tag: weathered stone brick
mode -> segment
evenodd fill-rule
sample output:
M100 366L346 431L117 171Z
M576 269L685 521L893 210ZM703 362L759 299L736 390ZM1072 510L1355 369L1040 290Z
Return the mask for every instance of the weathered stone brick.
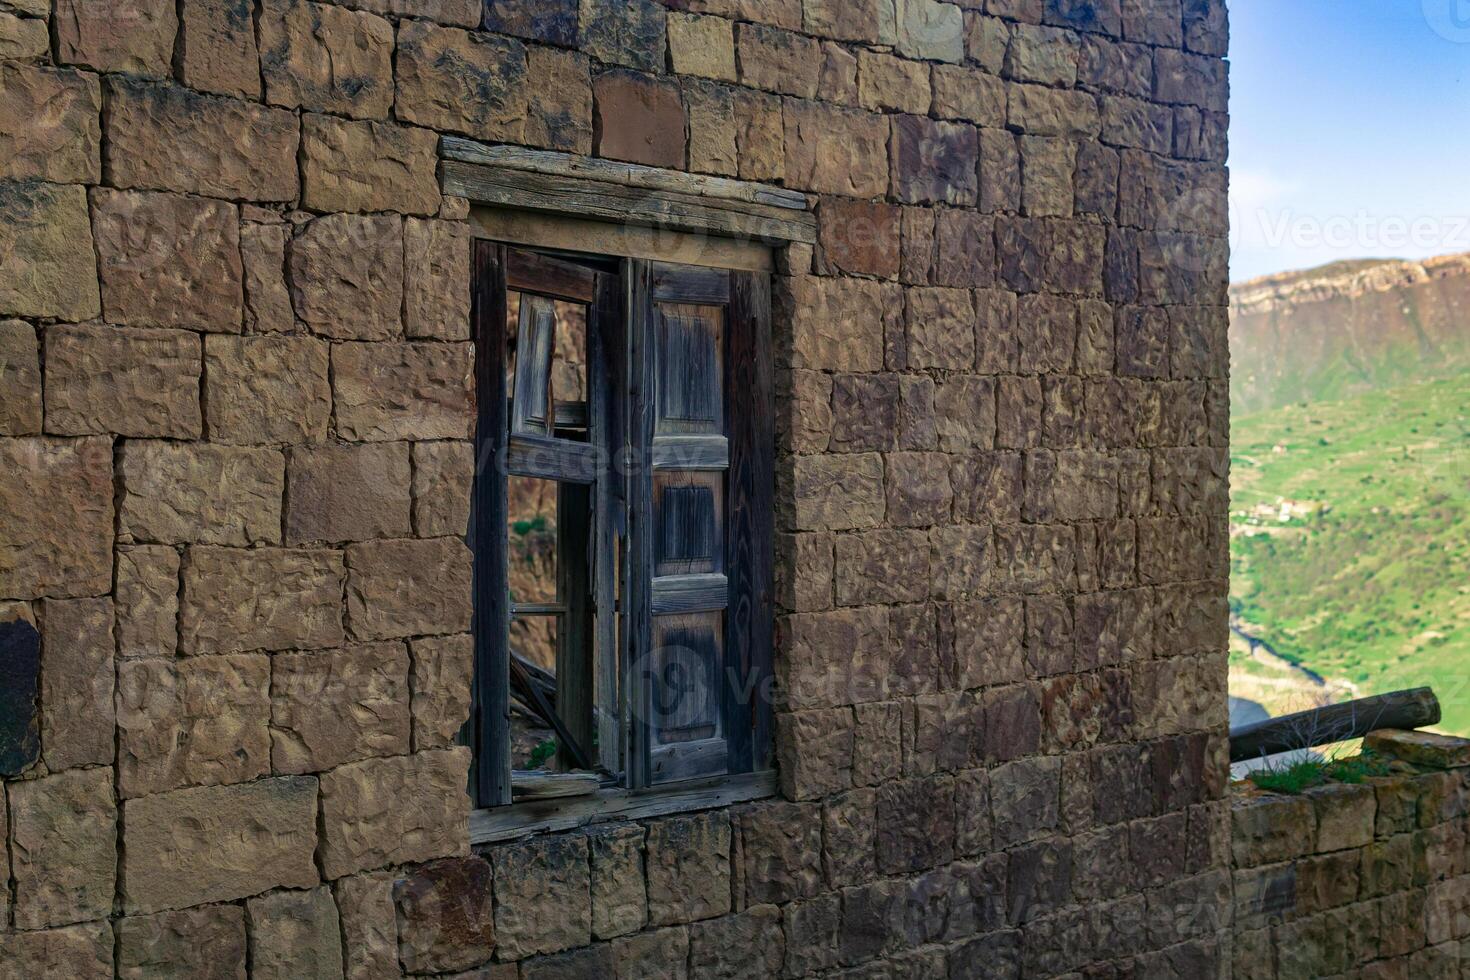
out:
M236 444L277 444L321 441L326 435L331 409L327 342L307 337L244 337L208 336L204 345L205 380L204 395L209 436L212 441Z
M250 926L250 963L252 976L274 980L332 980L343 976L343 959L339 916L329 887L322 886L306 891L278 891L251 899L246 905Z
M120 980L148 980L155 977L188 977L200 980L236 980L247 960L247 942L244 909L234 905L213 905L199 908L122 918L116 921L117 975Z
M404 318L407 337L451 340L469 340L470 294L470 231L466 223L408 218L404 227ZM428 173L433 176L432 162Z
M1077 166L1074 184L1074 207L1077 212L1112 217L1116 212L1118 197L1118 185L1120 170L1120 157L1117 151L1092 141L1083 141L1077 145Z
M317 446L296 447L291 451L287 483L286 539L291 545L312 541L339 542L406 536L410 529L410 492L411 470L407 443L380 443L358 444L328 443Z
M581 47L590 55L605 63L622 65L646 71L660 71L664 69L666 48L665 33L665 7L653 0L583 0L581 10Z
M736 118L736 139L739 175L743 179L766 181L783 180L785 175L785 147L782 99L770 94L741 88L734 91L734 106Z
M896 780L878 788L876 802L876 845L878 868L884 874L909 873L949 863L953 859L955 830L954 781L948 777Z
M452 745L470 713L473 670L473 642L469 635L417 639L412 641L411 707L414 751L432 748L443 748Z
M105 767L54 774L38 779L13 783L9 787L12 869L15 886L14 914L17 927L36 930L110 915L117 869L117 813L112 794L112 770Z
M333 884L333 894L337 907L342 930L344 961L344 975L347 980L384 980L400 972L396 907L393 900L393 887L397 875L391 871L338 878Z
M471 487L475 470L473 445L466 442L429 442L413 444L413 464L412 493L414 530L419 537L462 536L467 532Z
M899 378L885 374L842 374L831 377L831 409L828 424L830 438L827 447L836 452L861 452L896 448L900 393Z
M897 19L896 50L905 57L958 63L964 59L964 28L962 11L957 5L931 0L895 0Z
M186 0L180 7L179 71L181 81L191 89L221 95L257 100L261 93L261 74L251 0Z
M24 18L8 11L0 12L0 58L7 60L26 60L43 58L49 53L50 43L47 21L39 18Z
M460 538L439 538L435 539L375 541L349 545L345 551L349 574L346 596L348 620L354 637L362 640L383 639L430 634L468 633L471 617L471 553Z
M1003 82L991 75L965 67L946 65L935 65L932 74L932 110L938 118L972 122L983 126L1004 127L1006 116L1006 100Z
M132 437L199 438L202 427L199 395L201 363L199 336L187 331L131 329L127 330L106 326L53 326L46 331L46 428L58 436L109 433Z
M667 27L671 68L676 74L697 76L730 81L736 81L734 30L730 21L711 16L671 12L668 16Z
M377 643L350 647L337 651L279 654L273 657L270 693L270 750L272 769L277 773L299 773L320 771L368 757L406 754L410 745L409 657L401 643Z
M237 209L234 205L171 194L123 192L98 188L92 197L104 313L109 321L132 326L183 327L230 333L240 332L243 298Z
M278 451L153 440L127 442L120 451L118 466L123 485L119 500L119 532L138 542L175 544L196 542L239 546L279 542L282 493L284 489L284 460Z
M734 817L736 854L739 860L738 879L742 905L748 907L768 902L783 903L814 896L822 889L820 864L821 846L821 808L817 805L775 802L756 805L738 812Z
M1000 377L997 382L997 421L996 448L1024 449L1039 445L1041 440L1044 403L1039 379L1032 377Z
M949 457L935 453L914 453L903 452L886 455L885 482L887 493L887 523L899 527L930 527L948 520L951 513L953 496L949 478Z
M682 89L688 123L688 169L692 171L734 176L738 171L737 124L734 105L734 90L727 86L694 79L684 79Z
M1019 521L1021 512L1022 476L1022 458L1017 453L973 453L956 459L952 462L950 480L955 496L955 514L961 519L978 523Z
M804 35L759 24L740 24L735 27L740 81L745 86L800 98L810 99L817 97L823 61L820 42Z
M387 441L403 439L468 439L473 433L473 350L470 344L416 343L395 344L373 343L335 344L332 351L332 379L337 432L342 438L357 441Z
M470 754L469 748L458 747L401 757L364 760L337 768L321 776L321 862L324 876L333 879L362 870L468 853L468 798L464 789Z
M782 913L775 905L758 905L738 914L695 924L690 927L690 968L694 976L732 980L775 976L779 970L785 953L784 935L781 928Z
M491 866L482 857L439 859L395 881L393 889L399 932L399 959L410 973L443 972L473 967L488 960L497 945L491 900Z
M267 656L243 654L178 660L146 659L123 662L118 669L118 784L120 797L138 797L183 787L244 782L270 773L269 740L271 665ZM189 733L182 741L179 732Z
M989 526L958 525L930 529L930 572L932 597L942 599L959 599L979 592L988 587L994 563Z
M302 146L302 202L305 207L323 211L396 211L409 214L433 214L439 209L440 197L436 175L438 139L432 131L373 121L352 122L329 116L310 114L303 117Z
M594 106L594 142L600 156L653 166L678 169L684 167L686 146L686 116L678 84L671 80L628 70L615 70L598 75L593 84Z
M290 249L291 293L297 316L315 333L338 340L385 340L401 335L404 267L402 222L396 217L334 214L315 219L297 236Z
M861 50L858 54L858 95L860 103L864 108L878 111L928 113L932 101L929 66L924 63L907 60L883 53Z
M587 838L580 836L542 838L506 846L491 852L495 881L495 931L501 959L520 959L540 953L553 953L588 944L591 939L591 911ZM539 912L544 901L558 912L552 917Z
M899 381L900 395L898 444L901 448L918 450L938 448L938 434L935 410L935 386L932 379L922 376L902 376Z
M244 320L246 332L267 333L292 331L296 323L285 275L287 244L290 238L290 229L281 221L264 222L242 221L239 235L245 297Z
M100 122L101 100L100 85L94 76L69 70L6 63L0 66L0 177L11 179L33 178L64 183L97 183L100 179Z
M687 927L679 926L643 932L616 940L612 945L615 975L621 977L645 977L651 980L687 980L687 966L689 941Z
M1003 70L1006 78L1024 82L1034 82L1051 86L1071 87L1077 83L1080 46L1079 37L1072 32L1055 28L1020 24L1012 28Z
M996 427L995 379L964 375L950 376L935 389L934 402L938 440L938 448L946 452L966 452L973 449L989 449L993 447Z
M794 461L790 503L783 526L795 530L844 530L875 526L882 523L885 506L883 464L878 454L844 455L800 457Z
M647 893L644 875L643 854L644 831L640 825L595 828L587 833L592 935L601 940L637 932L648 923Z
M0 434L12 436L38 434L42 426L42 376L38 342L35 328L23 321L0 321Z
M868 275L891 279L898 275L900 259L900 208L882 203L857 201L841 198L824 198L819 209L821 260L828 272Z
M823 868L829 886L835 888L858 884L869 880L876 875L875 828L876 790L861 789L830 798L823 805L823 827L824 841Z
M900 265L900 281L906 284L924 285L932 284L936 256L935 227L935 211L924 207L902 207L900 223L901 238ZM900 363L889 365L896 369L904 366Z
M407 21L400 26L395 64L397 87L395 110L398 119L436 130L458 132L480 139L516 141L522 138L528 104L526 47L520 42L492 35L440 27L424 21Z
M1018 139L1012 134L1003 130L986 128L979 131L979 171L980 175L979 198L980 210L985 213L1018 212L1021 206L1021 183Z
M791 367L858 372L878 371L883 369L885 338L888 330L901 322L902 304L897 285L850 278L797 276L784 281L787 287L777 294L778 308L789 314L792 326Z
M1024 136L1019 139L1022 183L1022 212L1031 216L1071 216L1075 198L1073 178L1076 167L1076 143L1060 138L1031 136Z
M116 3L99 4L81 0L58 0L54 20L59 61L83 65L99 70L142 75L169 76L178 24L176 5L165 0L120 0Z
M1184 0L1182 5L1184 46L1190 51L1207 55L1222 56L1226 54L1228 43L1227 13L1224 0Z
M114 975L113 938L112 929L107 922L95 922L58 929L8 933L0 943L0 968L17 977L65 976L88 980L106 980Z
M122 658L149 656L173 656L177 646L176 623L177 619L180 559L174 548L163 546L132 546L118 548L115 595L116 641L117 655Z
M83 439L17 439L0 441L0 524L7 528L7 541L0 549L0 594L26 599L48 596L58 598L104 594L110 589L110 543L113 523L112 454L110 440L95 437Z
M776 379L777 401L777 445L792 452L806 454L826 451L829 447L834 420L832 409L833 379L831 375L817 371L796 369L779 372Z
M775 547L778 557L775 574L778 603L787 610L801 612L830 609L833 599L833 535L826 533L808 534L778 534Z
M319 881L312 855L316 847L316 780L305 776L288 776L235 786L206 786L128 800L122 806L122 900L127 912L145 912L243 898L273 887L312 887Z
M111 598L48 600L43 607L42 629L44 648L40 689L42 741L46 766L52 773L77 766L111 764L114 756L113 727L114 716L113 611Z
M108 112L104 120L104 134L109 145L109 181L120 188L157 189L255 201L295 201L299 187L296 161L299 139L297 116L288 110L189 92L185 89L114 77L106 79Z
M977 166L980 152L977 129L967 124L936 121L916 115L900 115L893 118L891 139L889 143L889 194L905 203L940 203L972 207L978 200Z
M1101 141L1113 146L1142 149L1155 153L1169 154L1173 146L1173 112L1168 106L1159 106L1135 99L1104 96L1100 99L1101 109Z
M994 219L972 211L946 209L936 213L936 256L933 279L937 285L957 287L990 286L995 280Z
M183 589L179 621L181 650L188 653L226 653L247 650L317 649L340 646L343 640L341 598L345 574L340 552L279 549L244 550L203 546L188 549L183 568Z
M393 102L393 64L394 36L391 22L371 14L303 0L264 0L259 21L260 61L268 102L286 107L340 113L361 118L384 118Z
M1228 112L1228 83L1226 62L1218 58L1198 55L1167 49L1157 49L1154 60L1155 76L1153 96L1159 102L1191 104L1212 112Z
M25 182L0 184L0 254L6 255L7 275L0 280L0 313L76 321L98 316L101 306L96 281L96 255L87 211L86 192L82 187Z
M802 0L803 28L807 33L842 41L850 41L892 46L897 42L897 23L893 0Z
M493 0L483 3L478 0L456 0L466 6L465 21L460 26L477 27L482 8L485 29L566 47L575 47L577 43L579 8L579 0ZM438 0L427 0L436 6Z
M654 926L681 924L727 914L731 911L731 829L727 811L713 811L707 813L663 819L648 825L646 852L649 923Z
M984 374L996 374L1016 371L1019 334L1017 323L1017 298L1014 293L992 289L981 289L974 292L975 317L976 370Z
M788 100L783 103L785 146L784 176L789 186L824 194L836 194L865 199L883 196L889 187L888 122L882 115L806 101Z
M593 102L589 59L579 52L532 46L527 51L528 110L525 125L524 140L531 145L584 154L591 154L593 134Z
M909 368L940 368L954 370L967 370L974 364L974 311L970 293L964 289L929 287L912 287L905 290L908 337L907 361Z

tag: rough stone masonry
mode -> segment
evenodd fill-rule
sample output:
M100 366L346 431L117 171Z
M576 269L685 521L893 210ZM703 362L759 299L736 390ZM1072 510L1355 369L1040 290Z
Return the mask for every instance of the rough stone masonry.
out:
M1230 811L1226 795L1226 21L1220 0L0 0L0 502L1 849L0 976L15 977L493 978L976 977L1208 977L1231 971ZM807 193L821 227L817 246L782 248L776 277L779 799L542 836L471 852L464 787L470 752L452 743L470 696L470 555L465 548L474 406L469 310L470 201L440 196L438 136L448 134L784 186Z

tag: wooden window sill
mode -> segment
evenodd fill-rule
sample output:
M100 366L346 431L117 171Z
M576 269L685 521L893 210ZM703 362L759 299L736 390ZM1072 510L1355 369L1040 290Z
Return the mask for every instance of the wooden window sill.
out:
M612 788L583 796L531 800L471 812L469 822L471 846L500 842L540 833L566 831L597 823L648 818L717 808L778 795L777 780L774 769L755 773L690 780L639 790Z

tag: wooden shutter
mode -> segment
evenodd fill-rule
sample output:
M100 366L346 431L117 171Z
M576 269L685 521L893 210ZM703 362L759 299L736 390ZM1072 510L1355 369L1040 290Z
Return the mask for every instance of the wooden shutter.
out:
M759 274L629 261L629 330L628 415L631 441L641 462L629 477L629 547L626 576L628 607L624 634L629 690L628 758L630 783L638 786L762 767L768 762L769 712L760 709L769 692L772 428L768 277Z

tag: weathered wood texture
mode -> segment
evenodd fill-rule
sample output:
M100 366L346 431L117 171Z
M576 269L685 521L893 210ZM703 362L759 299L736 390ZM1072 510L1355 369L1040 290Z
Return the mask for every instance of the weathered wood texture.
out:
M1441 719L1440 705L1432 689L1425 687L1391 693L1291 714L1232 730L1230 734L1230 754L1232 763L1278 753L1302 750L1363 737L1378 729L1414 729L1436 725Z

